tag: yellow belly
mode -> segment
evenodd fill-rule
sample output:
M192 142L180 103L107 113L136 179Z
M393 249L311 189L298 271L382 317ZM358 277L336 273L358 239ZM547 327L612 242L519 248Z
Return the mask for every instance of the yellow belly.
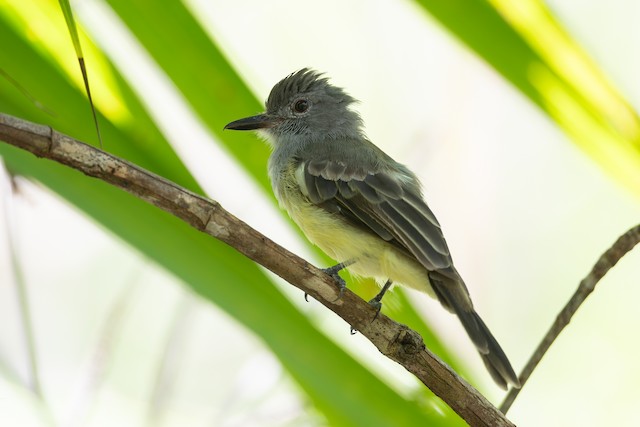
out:
M338 262L357 260L347 269L356 275L375 278L379 283L383 283L390 279L397 285L404 285L435 296L430 286L427 271L416 260L394 246L375 235L353 226L337 215L311 204L301 196L293 203L283 202L283 206L301 229L309 240Z

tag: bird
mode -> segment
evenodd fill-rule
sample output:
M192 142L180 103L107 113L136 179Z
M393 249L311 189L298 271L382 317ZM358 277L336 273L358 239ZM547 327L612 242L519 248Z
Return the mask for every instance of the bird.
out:
M345 286L337 272L345 268L356 276L371 277L383 285L380 293L369 302L379 310L382 298L391 285L402 285L424 292L438 300L444 308L458 317L494 381L502 388L520 387L519 381L506 355L484 322L475 310L466 285L454 264L439 222L424 200L421 183L415 174L404 165L396 161L371 142L365 135L363 119L353 107L358 101L341 88L332 84L327 76L311 68L303 68L283 78L272 89L265 103L266 112L230 122L224 129L235 130L255 130L268 142L272 149L268 162L268 173L276 199L310 241L339 263L325 271Z

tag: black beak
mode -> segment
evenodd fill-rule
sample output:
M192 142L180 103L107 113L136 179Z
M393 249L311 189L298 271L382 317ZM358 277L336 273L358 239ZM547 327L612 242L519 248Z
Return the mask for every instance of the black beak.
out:
M240 130L253 130L266 128L270 128L277 124L279 120L275 117L264 114L253 116L240 119L227 124L223 129Z

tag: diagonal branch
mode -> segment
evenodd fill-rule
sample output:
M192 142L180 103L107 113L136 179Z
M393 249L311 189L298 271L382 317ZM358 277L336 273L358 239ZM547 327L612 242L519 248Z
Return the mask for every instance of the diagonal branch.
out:
M122 159L55 131L49 127L32 123L0 113L0 140L30 152L39 157L44 157L76 169L89 176L97 178L116 186L180 218L195 228L224 242L316 299L369 339L384 355L400 364L412 373L446 403L471 426L514 426L511 422L476 390L426 348L420 335L406 326L397 323L382 314L372 323L376 310L348 289L339 299L339 291L333 279L317 268L275 243L223 209L220 204L191 192L163 178Z
M590 272L580 283L577 289L560 313L520 374L519 378L521 385L521 389L511 389L499 409L506 414L526 382L543 357L562 331L569 323L571 319L581 305L594 290L596 285L609 270L615 266L617 262L640 242L640 225L636 225L621 236L617 240L598 260Z

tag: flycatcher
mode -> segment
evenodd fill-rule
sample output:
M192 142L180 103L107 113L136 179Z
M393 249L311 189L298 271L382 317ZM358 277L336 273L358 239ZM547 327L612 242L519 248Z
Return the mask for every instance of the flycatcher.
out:
M423 199L421 185L415 174L371 143L364 134L362 118L349 107L357 101L315 70L303 69L286 77L274 86L266 102L266 113L230 122L224 129L245 130L260 130L274 149L268 161L268 172L277 200L312 242L341 264L329 270L335 278L339 269L346 268L357 275L374 278L385 285L371 303L379 308L382 297L392 283L411 287L435 297L448 310L456 314L479 352L486 367L497 384L506 389L508 384L519 387L519 381L504 352L474 308L464 281L456 270L438 221Z

